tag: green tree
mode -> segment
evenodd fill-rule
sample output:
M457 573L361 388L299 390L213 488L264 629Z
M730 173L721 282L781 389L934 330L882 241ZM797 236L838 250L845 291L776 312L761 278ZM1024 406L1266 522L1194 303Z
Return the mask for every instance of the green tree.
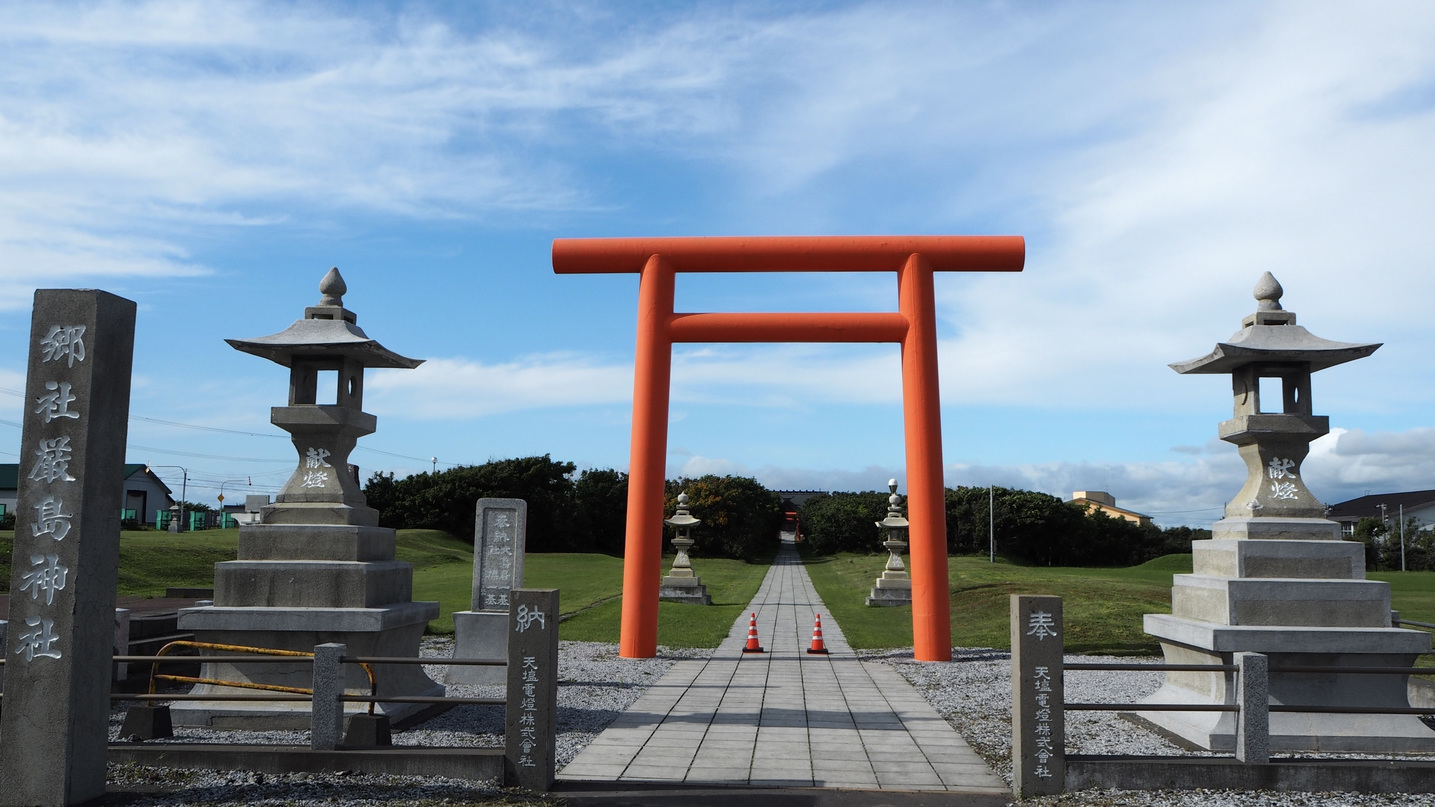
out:
M696 555L721 556L753 560L777 544L782 517L780 496L749 477L705 475L697 478L683 478L665 481L665 514L675 513L677 496L685 491L689 497L688 507L692 516L703 521L691 532L696 545L689 551ZM671 532L665 527L665 543Z
M571 476L576 467L573 463L555 461L548 455L491 461L480 466L462 466L436 473L420 473L395 481L391 475L373 474L364 492L373 507L381 507L380 524L397 528L438 529L469 541L473 539L476 502L483 497L518 498L527 501L528 517L526 544L529 552L580 551L587 549L590 542L587 533L575 529L575 501Z
M628 474L611 469L587 469L576 480L574 492L576 499L578 522L575 528L588 535L588 542L594 551L621 556L625 550L625 536L627 512Z
M833 492L810 497L799 509L799 517L804 541L811 550L820 554L831 554L839 551L872 553L884 550L881 545L885 538L874 524L886 515L889 494L874 492L852 493Z

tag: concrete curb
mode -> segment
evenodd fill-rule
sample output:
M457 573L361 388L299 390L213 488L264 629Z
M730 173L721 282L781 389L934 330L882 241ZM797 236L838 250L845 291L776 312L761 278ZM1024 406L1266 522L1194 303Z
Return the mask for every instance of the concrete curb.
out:
M1135 790L1180 789L1218 789L1314 792L1347 791L1370 793L1435 793L1435 762L1402 760L1296 759L1256 764L1244 764L1227 757L1151 757L1117 756L1097 757L1072 755L1067 757L1067 791L1091 788Z
M124 744L108 746L108 762L174 768L257 771L266 773L359 771L364 773L443 777L476 781L500 779L503 774L504 748L446 748L394 746L390 748L317 751L302 746L201 744Z

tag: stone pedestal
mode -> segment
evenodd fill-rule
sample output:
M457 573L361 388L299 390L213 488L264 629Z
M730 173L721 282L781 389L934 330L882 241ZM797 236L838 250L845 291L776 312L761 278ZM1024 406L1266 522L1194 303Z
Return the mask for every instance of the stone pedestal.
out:
M711 605L711 599L699 577L693 575L691 570L675 570L660 581L659 599L665 601L686 603L700 605ZM678 575L678 571L687 571L687 576Z
M700 579L694 572L687 552L696 541L685 537L676 537L672 541L677 553L674 563L667 576L660 581L659 599L663 601L678 602L699 605L711 605L711 599ZM687 511L680 508L678 517L685 516ZM685 494L681 501L681 506L686 504ZM673 519L666 522L672 524Z
M887 607L910 605L912 601L910 577L900 559L899 552L906 546L905 542L893 540L884 541L884 545L889 551L889 560L881 577L877 579L866 600L866 606Z
M1233 664L1237 653L1249 650L1269 657L1270 702L1274 705L1407 708L1408 676L1342 674L1341 668L1371 666L1411 666L1419 653L1430 651L1432 641L1426 632L1391 628L1389 584L1365 580L1363 545L1326 538L1338 534L1338 524L1321 519L1226 519L1215 522L1212 540L1193 542L1194 574L1175 576L1172 592L1173 614L1146 614L1144 630L1159 639L1169 664ZM1270 713L1270 751L1435 751L1435 733L1414 715L1275 712ZM1141 712L1137 715L1163 732L1203 749L1235 751L1236 715L1229 712ZM1235 672L1168 672L1163 687L1145 702L1234 704L1237 696ZM1281 673L1281 667L1315 666L1329 671L1313 673ZM1316 535L1316 539L1248 538L1257 535Z

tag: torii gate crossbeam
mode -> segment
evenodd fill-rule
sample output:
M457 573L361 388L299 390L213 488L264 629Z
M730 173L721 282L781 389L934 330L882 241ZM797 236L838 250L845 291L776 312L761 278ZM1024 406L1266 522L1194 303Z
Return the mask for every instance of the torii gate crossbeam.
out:
M656 654L657 626L672 344L689 342L897 342L901 348L915 659L926 661L951 660L951 638L933 276L936 271L1021 271L1025 256L1024 239L1018 236L849 236L845 237L737 237L556 239L552 249L554 272L559 274L639 273L640 279L620 652L624 658L649 658ZM675 275L680 272L816 272L893 271L898 275L898 313L674 313Z

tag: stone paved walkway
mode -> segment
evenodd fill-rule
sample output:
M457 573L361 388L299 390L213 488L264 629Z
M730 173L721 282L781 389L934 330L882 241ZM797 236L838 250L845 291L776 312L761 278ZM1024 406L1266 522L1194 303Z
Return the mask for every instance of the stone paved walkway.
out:
M847 644L836 621L826 613L792 544L784 545L751 604L710 659L680 661L559 773L559 780L824 787L1009 794L1009 788L901 676L885 664L860 662ZM823 633L830 655L808 655L815 613L823 613ZM743 654L751 611L756 613L763 654Z

